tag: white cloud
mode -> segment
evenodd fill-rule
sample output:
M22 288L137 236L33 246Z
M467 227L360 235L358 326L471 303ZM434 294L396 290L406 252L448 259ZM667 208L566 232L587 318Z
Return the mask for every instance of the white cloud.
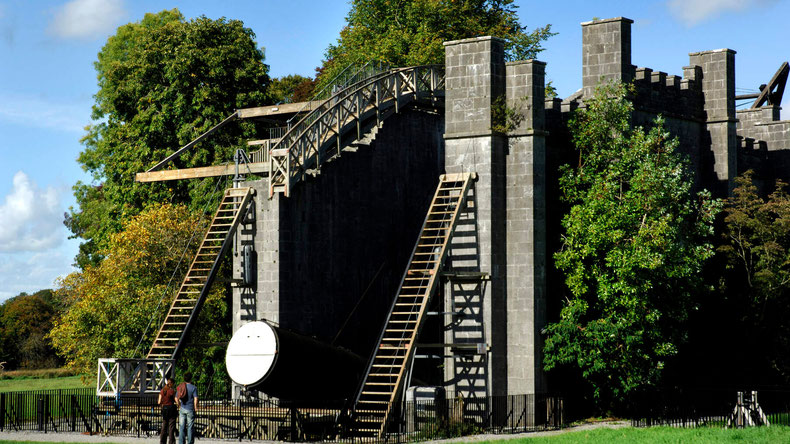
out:
M764 7L776 3L777 0L668 0L667 4L670 11L675 17L683 22L688 26L693 26L705 20L716 16L725 12L730 12L746 10L756 7Z
M50 31L60 37L87 40L102 36L115 28L126 14L123 0L71 0L56 10L55 16L50 26Z
M0 206L0 252L44 251L59 246L66 237L62 223L63 215L63 209L58 191L51 186L41 190L24 172L20 171L14 175L12 189Z
M5 94L0 91L0 120L31 127L53 129L63 131L79 133L83 132L85 125L90 122L90 100L85 100L80 103L58 103L34 97Z
M71 258L63 251L49 251L44 253L36 253L5 255L0 255L0 297L0 302L4 300L17 295L22 292L33 293L44 288L53 288L56 277L64 276L75 270L71 265Z

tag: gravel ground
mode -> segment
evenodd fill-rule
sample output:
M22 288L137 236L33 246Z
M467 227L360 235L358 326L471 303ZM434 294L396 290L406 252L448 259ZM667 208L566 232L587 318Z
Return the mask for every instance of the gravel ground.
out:
M21 441L64 442L97 443L155 444L159 442L159 436L143 437L139 438L133 437L90 435L79 433L52 433L30 432L6 432L0 432L0 440ZM543 436L551 436L571 432L589 430L599 428L620 428L629 426L629 421L606 421L580 425L560 430L514 434L491 434L475 435L458 438L430 441L434 443L460 443L499 440L507 440ZM196 439L196 444L228 444L237 441L227 440L218 440ZM253 441L257 444L275 443L279 441Z

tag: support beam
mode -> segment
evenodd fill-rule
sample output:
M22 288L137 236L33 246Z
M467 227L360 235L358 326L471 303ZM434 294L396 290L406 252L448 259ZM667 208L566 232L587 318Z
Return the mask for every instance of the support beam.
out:
M294 114L298 112L307 112L320 106L324 101L313 101L310 103L302 102L247 108L237 110L238 116L241 119L245 119Z
M152 182L209 177L235 175L235 165L226 165L170 170L155 171L151 172L137 173L135 179L138 182ZM240 172L246 174L268 174L269 166L269 162L257 162L240 166Z

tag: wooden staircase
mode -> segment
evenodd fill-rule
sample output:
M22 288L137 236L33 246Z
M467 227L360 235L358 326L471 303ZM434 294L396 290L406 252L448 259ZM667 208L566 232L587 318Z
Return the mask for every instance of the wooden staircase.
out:
M351 432L354 437L379 439L383 438L392 407L403 387L405 373L413 356L415 342L418 336L430 298L434 292L438 282L437 277L445 259L447 250L458 216L462 210L471 182L475 177L474 173L442 175L436 190L411 258L385 325L356 399L352 414Z
M226 190L209 228L158 332L156 338L148 352L147 359L175 359L181 349L188 331L195 321L218 270L221 257L231 246L234 232L244 216L255 192L252 188L231 188Z

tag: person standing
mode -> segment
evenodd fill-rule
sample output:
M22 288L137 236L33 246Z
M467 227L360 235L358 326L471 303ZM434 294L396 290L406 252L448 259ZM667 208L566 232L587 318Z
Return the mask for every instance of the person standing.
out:
M184 374L184 380L177 389L177 393L176 400L179 406L179 444L194 444L194 422L196 413L198 409L198 394L196 386L192 384L192 375L190 371ZM182 393L185 395L182 397Z
M175 444L175 435L177 412L175 402L176 393L174 381L171 376L166 376L166 383L159 393L158 403L161 407L162 423L160 434L160 444Z

